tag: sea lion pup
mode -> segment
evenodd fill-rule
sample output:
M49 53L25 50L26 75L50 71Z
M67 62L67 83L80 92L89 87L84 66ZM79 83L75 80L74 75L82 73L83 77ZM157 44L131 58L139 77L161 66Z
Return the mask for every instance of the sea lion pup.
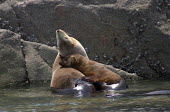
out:
M70 37L64 31L59 29L60 30L56 30L56 35L58 51L58 54L53 64L52 71L52 75L50 87L52 88L61 89L71 88L75 87L74 85L74 81L78 78L84 76L82 73L77 70L73 68L61 68L61 65L59 65L60 60L61 62L61 57L64 56L64 57L75 53L80 54L85 57L88 58L88 57L84 48L80 43L80 42L75 39L76 38Z
M122 79L121 78L119 75L109 70L101 64L97 62L89 60L89 59L79 54L74 54L69 56L68 56L64 58L62 58L62 62L61 60L60 65L63 67L70 67L74 68L78 70L86 76L87 77L82 77L82 81L83 80L91 82L104 82L108 85L119 83Z

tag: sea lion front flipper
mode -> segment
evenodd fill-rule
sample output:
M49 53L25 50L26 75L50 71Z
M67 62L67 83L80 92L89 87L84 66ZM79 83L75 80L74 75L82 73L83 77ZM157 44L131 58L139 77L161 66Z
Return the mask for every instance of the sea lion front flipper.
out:
M105 90L123 90L128 88L128 86L123 78L119 83L114 83L116 84L107 85L105 82L102 86L102 89Z
M75 87L78 85L82 84L85 85L89 85L89 84L94 86L95 91L101 91L102 89L103 82L95 82L88 77L84 77L86 76L82 77L81 77L77 79L74 83L75 83Z

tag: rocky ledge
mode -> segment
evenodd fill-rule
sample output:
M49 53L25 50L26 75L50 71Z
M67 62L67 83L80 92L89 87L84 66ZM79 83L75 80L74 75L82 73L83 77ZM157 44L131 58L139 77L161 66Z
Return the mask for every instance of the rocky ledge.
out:
M24 41L21 37L20 35L8 30L2 29L0 29L0 66L0 83L1 87L12 85L17 85L29 83L41 82L45 82L50 81L52 73L51 72L52 65L54 61L57 54L57 50L55 47L51 47L46 45L34 42ZM107 65L106 66L106 67L115 72L116 72L122 76L127 79L139 79L139 77L135 74L131 74Z

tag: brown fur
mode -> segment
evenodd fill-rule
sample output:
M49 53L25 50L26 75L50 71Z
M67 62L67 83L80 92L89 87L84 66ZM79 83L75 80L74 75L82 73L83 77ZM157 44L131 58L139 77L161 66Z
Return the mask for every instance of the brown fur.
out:
M97 62L89 60L89 59L84 57L79 54L75 54L68 56L65 58L64 57L60 63L63 67L72 67L78 70L82 73L87 77L88 77L88 80L94 82L104 82L108 84L110 84L119 83L121 79L121 77L117 74L109 70L101 64Z
M52 77L50 87L59 89L72 88L74 87L74 82L76 79L81 77L84 76L82 73L77 70L73 68L61 68L61 64L60 66L59 63L61 60L61 56L67 56L71 54L77 53L82 55L88 58L86 52L83 47L77 40L72 37L70 37L62 30L57 30L56 33L57 42L58 50L58 54L54 62L52 70Z

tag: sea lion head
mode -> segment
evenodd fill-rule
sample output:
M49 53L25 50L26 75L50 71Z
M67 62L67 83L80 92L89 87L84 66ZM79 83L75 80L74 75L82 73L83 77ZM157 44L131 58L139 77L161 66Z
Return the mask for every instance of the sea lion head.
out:
M57 32L56 33L57 45L58 48L62 48L63 46L67 47L71 47L75 44L72 43L71 37L70 39L69 35L67 35L67 33L60 29L55 31Z
M71 66L77 62L77 61L76 57L74 55L70 55L66 57L63 57L61 58L61 62L59 64L63 67L73 67Z
M87 54L84 48L79 41L74 38L75 37L70 37L66 32L60 29L58 30L56 30L57 47L59 54L65 57L66 56L73 54L80 54L88 58Z
M74 54L61 58L61 62L59 64L63 67L69 67L76 68L82 64L82 61L84 56L83 56L79 54Z

